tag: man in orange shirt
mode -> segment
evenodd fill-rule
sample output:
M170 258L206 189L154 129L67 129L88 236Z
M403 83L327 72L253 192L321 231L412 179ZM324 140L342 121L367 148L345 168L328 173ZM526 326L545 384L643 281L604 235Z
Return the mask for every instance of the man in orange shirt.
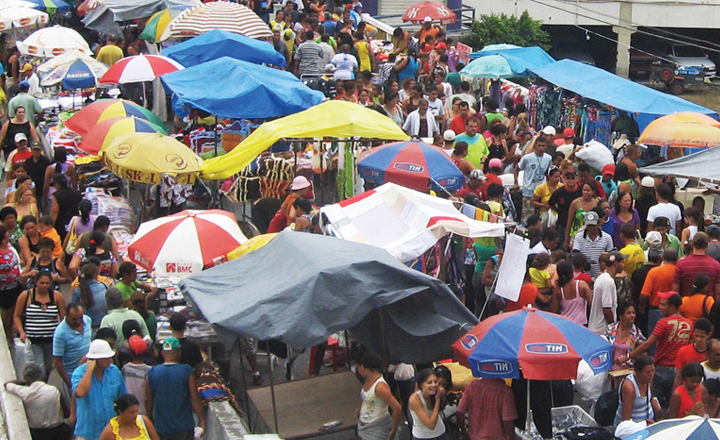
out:
M663 264L650 270L644 283L640 298L640 313L648 312L648 334L652 334L656 324L662 317L662 313L659 308L660 302L659 292L666 292L672 290L672 283L675 271L675 265L678 259L678 252L673 249L666 249L663 253ZM650 307L648 311L648 303Z

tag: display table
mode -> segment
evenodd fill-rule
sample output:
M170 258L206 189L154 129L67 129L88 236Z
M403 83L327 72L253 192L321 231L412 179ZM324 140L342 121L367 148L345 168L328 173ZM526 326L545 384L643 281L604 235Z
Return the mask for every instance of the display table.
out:
M356 412L361 405L360 393L362 385L353 372L347 371L279 384L274 387L280 438L287 440L321 437L327 435L336 438L354 438L357 419ZM273 408L270 386L249 389L247 393L251 404L251 424L254 425L255 415L259 413L259 424L264 426L252 426L254 432L261 433L266 427L268 432L274 432ZM320 430L323 424L337 419L343 423L327 431Z

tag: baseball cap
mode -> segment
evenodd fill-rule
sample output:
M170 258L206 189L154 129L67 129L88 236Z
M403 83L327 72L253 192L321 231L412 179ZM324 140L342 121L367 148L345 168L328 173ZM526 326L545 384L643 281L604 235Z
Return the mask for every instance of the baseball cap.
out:
M174 337L168 337L163 341L162 345L162 349L163 351L167 351L180 350L181 348L181 344L179 339Z
M568 127L563 130L563 137L566 138L570 138L575 136L575 131L572 127Z
M655 181L653 177L649 176L645 176L641 181L641 185L642 187L653 188L655 185Z
M293 180L291 185L290 188L292 191L304 189L310 187L311 185L307 178L303 176L296 176Z
M432 18L430 16L426 16L423 20L424 23L428 23L432 22Z
M137 356L146 353L148 345L147 342L137 335L132 335L128 340L128 345L131 352L134 356Z
M435 46L436 49L446 49L447 47L446 43L442 42L438 43Z
M443 139L447 142L453 142L456 138L457 135L456 134L454 130L447 129L443 134Z
M716 238L720 237L720 226L719 226L715 224L710 224L706 229L706 233L711 237Z
M21 88L29 88L30 86L29 82L24 80L18 83L18 86Z
M492 169L493 168L502 168L502 162L501 160L497 158L492 158L488 163L488 167Z
M592 211L588 211L585 216L585 225L597 225L599 220L598 214L596 212Z
M33 70L33 68L32 64L26 62L20 70L21 73Z
M679 294L678 292L674 291L668 291L666 292L659 292L657 293L658 297L662 298L663 299L669 299L671 296Z
M42 146L38 143L33 143L31 147L31 149L36 150L34 149L42 150Z
M646 236L645 240L649 246L658 245L660 245L662 241L662 237L659 231L649 231Z
M332 64L326 64L324 68L324 71L327 72L334 72L336 69L334 65Z
M469 177L470 179L474 179L483 181L487 179L486 178L480 169L475 169L470 172Z
M546 135L550 136L554 136L556 135L556 131L554 127L550 126L545 126L542 130L542 132Z
M608 164L603 167L602 172L603 175L608 174L612 176L616 175L615 174L615 165L611 164Z
M615 263L616 261L620 261L628 257L628 255L620 253L621 252L615 251L611 251L606 257L608 262L611 263Z
M21 141L27 141L28 139L25 133L16 133L14 139L15 143L17 143Z
M107 341L101 339L97 339L92 341L90 345L89 350L86 356L89 359L103 359L112 358L115 354Z

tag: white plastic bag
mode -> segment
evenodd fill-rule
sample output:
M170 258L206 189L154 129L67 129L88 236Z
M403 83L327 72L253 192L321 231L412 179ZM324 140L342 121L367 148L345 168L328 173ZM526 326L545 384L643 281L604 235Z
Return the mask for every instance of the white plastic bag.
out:
M28 338L25 343L19 338L14 338L13 357L16 373L16 377L21 378L22 368L28 363L35 362L35 358L30 340Z
M396 365L394 376L395 381L406 381L414 379L415 375L414 367L411 364L401 363Z
M591 141L583 145L583 147L575 152L575 156L587 163L594 169L600 172L605 165L614 163L614 159L611 151L604 145L592 139Z
M578 365L577 378L575 384L575 390L583 397L591 401L596 401L602 393L609 389L609 383L610 383L608 374L602 373L596 375L587 363L583 360L581 360Z

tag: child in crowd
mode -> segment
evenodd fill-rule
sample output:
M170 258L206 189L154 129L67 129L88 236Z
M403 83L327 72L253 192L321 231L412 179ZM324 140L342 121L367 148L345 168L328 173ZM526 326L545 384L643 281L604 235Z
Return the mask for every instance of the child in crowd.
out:
M132 358L130 362L125 364L122 368L123 379L124 378L128 393L135 395L140 403L139 410L139 414L143 415L147 415L145 408L145 385L148 372L152 367L144 362L145 357L150 345L138 335L132 335L128 340L127 345Z
M574 279L579 280L585 281L588 285L592 285L592 279L590 275L586 273L589 269L588 261L586 257L583 253L579 252L574 252L572 255L571 260L573 267L574 275Z
M542 304L548 304L552 296L552 290L551 279L552 275L549 270L550 262L550 255L545 253L541 253L536 255L533 261L532 266L529 270L530 279L532 284L538 288L538 302Z
M54 221L52 217L48 215L41 217L37 227L40 233L41 237L47 237L53 240L55 245L53 251L53 258L59 258L64 257L64 251L62 247L60 236L54 227Z

